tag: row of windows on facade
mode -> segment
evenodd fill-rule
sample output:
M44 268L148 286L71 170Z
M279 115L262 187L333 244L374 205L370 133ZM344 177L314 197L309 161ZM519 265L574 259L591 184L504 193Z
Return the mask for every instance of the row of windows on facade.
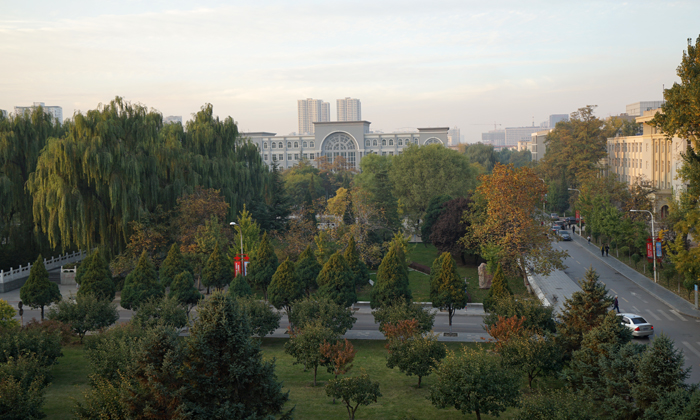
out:
M658 181L654 182L653 181L654 187L662 189L663 188L671 188L671 182L667 181L656 180ZM637 177L629 175L626 175L618 174L618 181L631 183L634 179L639 177Z
M613 158L615 159L610 159L614 162L614 166L621 167L638 168L642 168L642 159L617 158ZM666 165L666 172L670 172L670 161L667 161L664 166L663 160L659 166L658 161L654 161L654 166L653 170L657 170L658 167L663 171ZM646 165L647 170L650 164L647 160Z
M629 147L629 152L633 153L642 151L642 143L631 143L629 144L617 144L611 147L610 151L623 152L627 152ZM661 148L661 152L666 152L666 146L665 148L667 142L660 142ZM658 142L655 146L655 152L659 153L659 145ZM649 152L649 146L647 143L646 151ZM668 147L669 152L671 148L669 143ZM678 143L677 146L678 149Z
M373 140L365 139L365 147L378 146L378 140L376 139ZM274 149L277 148L284 148L284 142L270 142L270 148ZM410 139L397 139L397 145L400 146L409 145L411 141ZM313 141L302 141L302 147L305 148L309 147L314 148L316 143ZM297 141L292 142L288 140L287 145L287 149L294 148L299 148L299 142ZM387 146L387 139L381 139L381 146ZM388 145L393 147L394 143L394 139L388 139ZM268 149L268 142L263 142L263 148ZM414 144L418 144L418 138L413 139Z
M287 154L287 160L290 161L294 160L298 161L301 155L302 159L312 160L316 159L314 153L306 153L300 154L297 153L293 154ZM282 154L271 154L270 157L273 161L283 161L286 155ZM382 156L393 156L395 152L382 152ZM268 155L264 153L263 157L265 161L268 161ZM377 152L369 151L365 154L378 154ZM402 153L401 152L397 152L397 155ZM320 156L320 153L315 154Z

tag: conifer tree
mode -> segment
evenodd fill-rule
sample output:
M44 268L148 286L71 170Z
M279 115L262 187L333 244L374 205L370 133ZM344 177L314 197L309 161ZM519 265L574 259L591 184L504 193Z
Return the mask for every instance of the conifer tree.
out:
M253 292L251 288L246 279L246 276L238 275L231 281L229 288L229 293L232 298L245 298L253 295Z
M161 265L159 272L159 279L164 288L170 287L172 282L177 275L185 271L192 273L192 268L185 258L183 256L177 243L173 243L168 253L166 258Z
M499 300L513 295L513 294L509 287L504 273L501 264L499 263L493 278L491 287L488 294L484 300L484 309L487 311L491 311Z
M62 297L57 284L49 281L49 275L43 263L43 259L40 254L31 268L29 277L20 290L20 298L24 304L34 308L41 308L41 319L44 320L44 307L56 302L60 301Z
M450 331L452 326L452 319L456 310L465 307L468 301L468 296L466 292L466 284L457 273L453 258L449 252L445 252L434 261L431 273L430 294L433 307L439 308L448 312Z
M202 284L207 287L207 292L211 286L217 289L221 289L230 283L231 274L232 272L229 260L222 254L218 244L216 244L212 253L209 257L202 273Z
M377 274L377 280L371 292L370 303L372 309L392 304L397 300L404 300L411 303L412 296L409 286L408 273L408 269L402 244L398 241L394 240L388 252L380 264Z
M345 334L351 328L357 320L353 315L352 309L339 305L330 299L325 297L315 296L296 301L293 305L291 314L289 320L294 327L303 329L306 325L315 321L320 321L325 327L330 329L340 336Z
M256 288L262 292L267 300L267 289L279 264L277 257L266 233L264 233L258 248L251 261L248 268L250 281Z
M289 316L292 304L303 297L303 291L302 286L296 274L294 264L287 258L277 269L268 288L268 297L271 304L278 309L284 309Z
M354 284L357 289L367 284L369 279L369 271L366 265L362 260L356 246L355 238L351 235L349 242L344 254L344 256L350 268L354 274Z
M561 317L563 322L560 325L560 335L564 341L563 345L569 353L580 348L584 334L602 323L608 310L612 303L612 297L608 296L605 285L598 281L599 276L591 266L586 272L584 279L579 282L582 290L574 293L571 297L564 302L564 310Z
M76 279L79 272L81 275L80 286L76 296L85 296L90 294L101 300L113 301L116 292L109 265L106 260L102 257L100 250L95 250L86 263L85 259L81 265L80 265L76 274Z
M332 255L319 274L317 281L319 288L317 292L319 296L329 298L342 307L347 307L356 302L357 298L354 286L354 275L344 258L340 252L337 252Z
M148 256L145 250L141 255L134 270L126 278L122 291L120 305L127 309L138 309L139 305L151 297L156 297L158 298L163 296L163 289L159 282L154 264Z
M189 271L183 271L175 276L170 286L170 290L168 296L170 299L174 298L182 305L186 308L187 315L189 315L190 310L204 297L196 288L194 284L194 279L192 275Z
M296 271L300 281L302 284L307 296L310 296L312 290L316 290L318 286L316 280L322 268L317 259L310 245L308 245L306 249L300 255L296 265Z

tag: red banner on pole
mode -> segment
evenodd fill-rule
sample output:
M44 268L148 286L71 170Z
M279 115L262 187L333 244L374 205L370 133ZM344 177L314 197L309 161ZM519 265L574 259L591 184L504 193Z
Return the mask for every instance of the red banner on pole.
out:
M654 247L651 238L648 238L647 243L647 258L650 259L654 258Z
M578 210L576 210L575 214L576 220L580 220L580 211Z
M247 276L247 267L249 259L248 254L237 254L234 258L234 278L242 273Z

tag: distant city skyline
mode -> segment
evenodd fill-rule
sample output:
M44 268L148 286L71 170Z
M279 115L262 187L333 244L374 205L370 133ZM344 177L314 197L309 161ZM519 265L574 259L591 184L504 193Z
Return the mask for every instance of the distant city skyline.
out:
M38 101L62 107L64 118L92 109L119 96L169 115L182 115L185 122L208 102L220 118L231 116L243 131L295 132L299 126L294 103L301 98L325 98L330 101L348 96L362 99L362 119L371 121L375 131L399 131L407 126L458 127L466 142L477 142L495 121L500 128L532 126L556 112L569 114L586 105L597 105L596 117L622 114L629 103L662 100L662 88L672 86L688 38L696 39L700 30L695 22L700 13L700 1L657 2L653 0L559 3L544 0L523 2L508 0L489 2L438 0L429 3L416 1L354 2L351 10L341 3L296 2L232 3L218 0L154 2L86 2L74 0L38 2L5 2L0 20L0 51L5 63L0 69L0 109L9 110Z

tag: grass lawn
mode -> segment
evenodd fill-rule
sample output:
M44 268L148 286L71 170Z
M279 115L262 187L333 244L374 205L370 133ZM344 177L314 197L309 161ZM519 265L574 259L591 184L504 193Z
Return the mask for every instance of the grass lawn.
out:
M52 368L53 379L51 384L47 389L45 396L44 411L47 415L46 419L63 419L72 418L72 411L75 404L75 400L82 400L83 396L83 391L89 389L88 380L90 369L87 361L84 357L84 351L82 345L70 345L62 348L63 356L58 359L58 363Z

